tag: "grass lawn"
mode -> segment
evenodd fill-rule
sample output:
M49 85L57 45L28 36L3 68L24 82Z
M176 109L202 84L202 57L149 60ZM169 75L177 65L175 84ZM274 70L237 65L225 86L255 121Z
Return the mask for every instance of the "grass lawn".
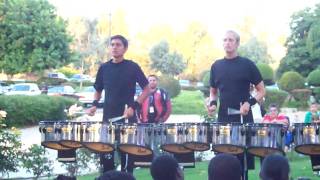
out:
M296 179L299 177L307 177L313 180L319 179L319 177L315 176L312 171L311 168L310 160L308 156L299 156L296 152L292 152L287 154L287 158L288 158L290 162L291 174L290 172L292 178ZM207 180L207 173L208 161L203 161L205 162L200 162L196 163L196 167L194 168L188 168L184 170L184 172L185 180ZM146 168L142 168L144 169L138 169L134 171L134 176L135 176L137 180L150 180L152 179L148 169ZM260 165L260 160L256 158L256 169L254 170L250 170L249 173L249 180L258 180L259 178L258 173L259 175ZM78 177L79 180L91 180L98 176L98 174L92 174L90 175ZM232 170L229 171L232 172Z
M204 99L203 94L199 91L181 91L181 93L176 97L172 99L172 114L198 114L200 115L205 113L206 111L204 104Z

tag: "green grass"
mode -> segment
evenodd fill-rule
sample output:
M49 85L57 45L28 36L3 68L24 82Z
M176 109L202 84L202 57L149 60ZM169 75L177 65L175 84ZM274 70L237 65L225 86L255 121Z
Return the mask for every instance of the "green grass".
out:
M197 114L201 115L202 114L206 111L205 108L204 103L204 99L203 94L199 91L181 91L181 93L176 97L172 99L172 114Z
M310 160L308 156L300 156L296 153L294 152L290 152L292 153L287 153L287 158L289 159L291 171L290 175L295 179L299 177L307 177L313 180L319 179L319 177L315 176L312 171L311 169L311 165ZM186 168L184 171L185 180L207 180L207 175L208 161L203 161L205 162L200 162L196 163L196 167L194 168ZM134 171L134 176L135 176L137 180L150 180L152 179L148 168L142 168ZM255 167L256 165L255 170L250 170L249 173L249 180L258 180L259 178L260 164L260 160L256 157ZM78 177L78 180L91 180L98 176L97 172L96 174L94 174Z

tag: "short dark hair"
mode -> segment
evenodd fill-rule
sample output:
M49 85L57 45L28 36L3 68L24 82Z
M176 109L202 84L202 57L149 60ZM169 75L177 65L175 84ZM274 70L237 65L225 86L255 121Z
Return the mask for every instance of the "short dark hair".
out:
M208 169L208 179L211 180L241 180L241 165L239 159L238 159L234 156L230 154L226 154L222 153L223 154L219 154L212 158L209 164ZM230 170L232 170L232 174L231 172Z
M96 180L135 180L135 178L132 174L124 172L117 171L113 170L105 172L103 175L99 176L101 177L96 178Z
M151 174L153 178L153 180L174 180L176 179L176 175L179 167L178 161L173 157L168 155L163 155L156 157L152 162L150 169Z
M276 179L279 180L287 180L289 179L289 175L290 169L288 161L285 157L279 154L272 154L270 155L269 155L263 160L260 172L260 176L262 180Z
M269 110L271 108L276 108L278 110L279 109L277 104L270 104L269 106Z
M121 41L125 48L129 47L128 46L128 41L124 36L120 35L115 35L110 38L110 42L115 39L119 39Z
M158 76L154 74L150 74L149 76L148 74L148 78L153 77L157 80L158 80Z

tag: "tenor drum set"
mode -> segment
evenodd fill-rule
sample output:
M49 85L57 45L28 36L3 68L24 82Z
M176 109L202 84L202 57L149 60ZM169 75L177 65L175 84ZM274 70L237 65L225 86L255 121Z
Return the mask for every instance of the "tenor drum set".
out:
M138 123L140 124L130 123L120 124L97 121L42 121L38 124L41 135L41 144L46 147L57 150L63 150L80 148L84 147L94 152L101 153L111 152L117 150L130 154L143 156L153 154L154 150L160 148L164 151L172 153L187 153L195 151L206 151L211 149L216 152L222 153L239 154L246 152L256 156L262 157L274 153L284 153L285 137L285 133L286 129L280 124L268 124L256 123L252 124L230 123L168 123L158 124ZM293 127L295 150L299 153L310 155L320 155L320 139L319 132L320 124L312 123L296 123Z

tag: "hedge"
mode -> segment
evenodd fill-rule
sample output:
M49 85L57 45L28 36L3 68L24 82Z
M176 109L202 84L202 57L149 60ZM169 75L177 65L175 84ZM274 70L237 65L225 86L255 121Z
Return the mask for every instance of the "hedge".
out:
M265 84L267 85L271 85L274 84L274 74L273 69L267 64L263 63L259 63L258 62L257 67L259 70L261 74Z
M44 95L34 96L16 95L13 96L0 96L0 109L1 109L7 112L7 116L5 122L9 127L14 126L19 127L29 125L34 125L43 120L53 120L51 121L60 120L66 120L66 114L63 110L78 102L74 99L65 97L50 96Z
M280 88L280 89L284 90L290 93L292 90L297 89L303 89L304 87L304 79L298 72L290 71L285 73L284 73L280 79L278 83Z
M264 103L264 107L268 108L270 104L277 104L281 108L284 103L288 95L288 93L284 91L280 90L271 90L267 89L266 92L265 101Z
M307 76L307 81L309 85L318 86L320 86L320 69L317 69L309 73L308 78Z
M179 95L180 91L181 91L181 87L178 80L177 80L170 76L164 75L159 77L159 86L164 89L168 92L170 97L173 98Z

